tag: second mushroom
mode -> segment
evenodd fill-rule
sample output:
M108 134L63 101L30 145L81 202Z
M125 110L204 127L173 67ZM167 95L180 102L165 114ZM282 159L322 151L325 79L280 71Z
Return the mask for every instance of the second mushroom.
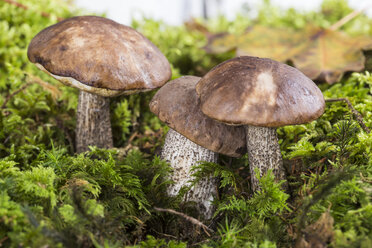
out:
M190 185L191 175L191 168L200 161L213 162L217 162L218 152L233 157L239 157L246 153L245 136L244 128L225 125L214 120L206 116L200 111L199 100L195 90L195 85L201 78L192 76L185 76L172 81L163 86L155 95L150 103L150 110L154 113L171 128L166 136L165 143L161 154L162 158L169 162L174 171L170 177L175 183L168 188L168 194L174 196L178 194L181 187ZM207 219L212 217L213 211L213 207L211 202L217 193L217 182L211 178L204 178L188 192L187 199L196 202L200 213Z

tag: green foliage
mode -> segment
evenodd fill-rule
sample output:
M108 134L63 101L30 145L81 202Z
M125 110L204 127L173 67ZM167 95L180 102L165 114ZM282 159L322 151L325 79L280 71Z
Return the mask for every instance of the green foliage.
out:
M210 247L220 247L224 248L235 247L258 248L275 248L277 247L275 243L267 240L259 241L255 240L254 242L248 241L247 240L246 232L244 232L246 228L240 228L235 224L230 224L230 225L226 222L224 226L220 225L220 226L218 230L218 234L221 238L222 239L211 243L211 246L204 245L203 248Z
M183 242L179 242L171 240L172 241L167 242L166 240L162 239L157 239L154 237L150 235L148 235L146 241L142 241L138 244L140 245L130 246L132 248L186 248L187 246L187 244Z
M264 218L268 218L274 214L279 213L285 209L289 210L286 205L286 201L289 196L281 190L280 186L283 182L279 183L275 183L274 178L272 171L268 171L268 173L264 176L259 179L259 183L261 190L254 193L253 197L247 200L243 199L236 199L235 194L230 198L228 203L220 205L215 215L216 215L220 212L228 211L237 214L241 213L245 215L247 214L251 217L256 217L260 219ZM255 176L259 176L258 174Z
M18 238L23 235L33 235L37 228L43 229L45 224L49 233L54 233L52 240L75 246L98 242L96 238L89 238L94 233L99 232L99 239L118 242L118 236L122 242L129 242L131 233L127 230L142 225L138 216L148 216L149 199L153 199L157 203L156 197L164 195L165 185L163 181L169 168L165 162L155 157L152 161L145 158L141 152L133 150L122 160L118 160L117 156L113 151L101 150L93 147L91 152L74 156L68 155L64 149L43 150L33 162L38 165L26 170L20 170L19 165L9 157L0 161L0 178L1 198L0 203L2 213L4 217L0 229L2 236L8 233L10 241L16 244L22 240ZM30 215L26 212L31 210L36 225L31 224ZM87 240L72 239L81 235L86 236ZM21 235L16 238L11 233L17 233ZM40 231L37 235L44 237L44 233ZM45 236L45 242L49 242L49 236ZM24 207L29 208L25 213Z
M118 102L116 107L114 111L114 118L113 123L118 126L116 127L121 129L122 136L121 138L122 140L126 140L126 134L127 136L130 132L130 128L132 124L131 120L132 120L131 116L132 116L127 99L123 100L125 101ZM115 126L113 126L113 129L115 129Z
M368 180L371 174L371 134L365 133L353 118L347 106L342 102L328 103L325 113L318 121L295 128L287 127L279 129L279 134L285 141L281 145L285 158L300 161L302 169L308 172L301 175L302 187L297 187L298 181L291 185L298 190L299 202L302 197L312 203L308 206L310 211L304 218L309 222L316 220L319 216L329 208L334 221L335 234L334 247L360 247L370 241L371 229L366 224L369 218L365 215L354 215L353 221L349 220L350 213L364 212L371 203L371 185ZM363 73L354 73L350 78L339 84L333 86L324 91L325 98L331 98L348 97L356 109L362 114L364 123L371 128L370 116L372 108L370 91L371 87L370 72ZM345 176L336 176L340 173ZM356 222L361 228L357 228ZM292 141L294 145L289 145Z
M39 205L47 207L51 209L56 206L56 195L54 191L54 182L56 176L52 168L34 167L29 170L20 172L14 175L14 188L10 189L9 190L14 199L18 199L20 202L24 201L32 205Z
M272 172L268 171L266 175L259 179L259 185L261 189L260 191L254 193L254 196L250 199L250 203L254 208L256 210L254 216L255 214L259 218L269 217L274 214L280 212L285 208L285 209L289 210L287 206L286 207L286 202L289 196L282 191L280 187L284 182L279 183L275 183L274 176ZM260 172L256 171L256 176L257 178Z
M0 118L0 156L3 157L12 154L16 155L15 160L27 165L31 162L42 149L49 147L50 140L59 145L66 145L64 133L71 132L70 112L61 101L54 98L51 89L47 90L35 82L31 77L39 76L42 80L58 85L55 81L41 72L27 60L27 46L35 34L47 26L54 24L58 17L66 18L78 13L71 10L66 2L61 0L54 1L40 0L25 0L19 2L29 8L24 9L0 0L0 29L2 34L0 41L0 83L0 103L1 107ZM68 97L64 100L67 106L76 101L76 94L71 95L71 90ZM41 12L50 13L49 18L42 16ZM66 95L64 87L62 95ZM49 84L45 82L44 86Z
M210 162L202 162L197 165L193 167L191 171L194 179L192 181L192 185L196 184L202 179L209 176L220 178L220 187L226 187L231 186L236 192L237 188L237 175L230 168L223 166L222 165Z
M289 211L287 204L288 195L281 190L281 183L275 183L272 171L268 171L268 173L259 179L260 191L254 193L254 195L247 199L243 197L238 198L233 194L225 200L219 203L215 216L222 214L226 217L225 225L219 227L219 231L221 235L221 239L218 244L222 247L230 247L227 245L235 245L239 244L245 247L255 247L254 245L262 244L268 240L275 241L280 241L280 228L285 225L278 217L284 211Z
M372 208L370 202L368 205L357 210L349 210L343 217L342 222L336 226L334 246L337 247L367 247L371 244L372 240L371 235Z
M352 12L353 10L348 4L348 0L323 0L320 11L312 11L302 12L291 8L287 10L284 10L276 6L272 5L270 1L264 0L258 11L257 23L273 27L290 27L296 29L303 29L308 23L312 23L316 26L327 28ZM363 14L356 17L354 20L347 23L340 29L343 30L350 34L371 34L371 20L365 15Z
M6 191L1 191L0 194L0 213L2 217L1 224L1 228L0 233L1 237L4 237L10 230L19 231L21 228L21 226L25 225L26 220L24 214L21 209L19 204L11 200L9 196Z
M232 54L215 56L207 55L205 51L200 49L206 44L206 39L203 33L195 31L190 33L185 26L180 26L176 27L167 25L159 21L154 21L149 19L145 19L141 21L136 20L131 23L133 27L138 30L151 40L156 45L157 45L171 63L173 67L172 69L173 79L181 76L179 75L194 75L199 76L203 75L214 66L232 56ZM162 33L158 31L162 29ZM230 21L229 24L233 24Z

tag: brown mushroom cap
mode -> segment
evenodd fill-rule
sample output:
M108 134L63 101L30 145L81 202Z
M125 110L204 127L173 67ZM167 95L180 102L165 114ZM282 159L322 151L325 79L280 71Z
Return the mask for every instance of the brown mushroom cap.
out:
M168 83L157 92L150 103L150 110L155 114L170 127L195 143L212 151L235 157L239 157L246 153L246 149L245 132L244 128L240 127L229 126L214 120L206 116L200 111L199 100L194 87L200 78L192 76L184 76Z
M322 93L312 80L308 78L298 70L285 64L274 61L270 59L246 56L242 56L224 62L215 67L204 76L196 86L196 90L200 98L202 112L212 118L222 122L237 125L251 125L269 127L274 127L305 123L316 119L324 113L325 103Z
M112 96L135 91L144 91L160 87L171 78L171 69L167 60L157 47L141 34L133 29L106 18L94 16L81 16L64 20L43 30L34 37L28 47L28 56L29 60L65 84L93 93L106 96Z

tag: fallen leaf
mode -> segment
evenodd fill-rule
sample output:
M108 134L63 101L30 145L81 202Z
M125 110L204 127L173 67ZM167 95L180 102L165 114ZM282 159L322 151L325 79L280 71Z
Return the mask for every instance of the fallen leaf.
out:
M191 20L184 23L185 26L187 30L192 31L194 31L202 33L207 36L211 34L210 33L207 27L201 23L199 22L194 18L191 19Z
M298 52L298 46L301 39L301 34L290 29L278 28L272 28L260 26L256 26L249 31L244 35L237 38L237 55L241 56L245 55L262 57L267 58L271 58L277 61L285 62Z
M300 48L296 51L296 55L290 58L295 66L310 78L325 81L330 84L337 82L342 76L345 71L359 71L364 69L365 62L365 58L361 49L367 49L372 47L372 38L362 36L360 37L351 37L341 32L328 29L323 29L315 27L308 27L304 33L306 34L306 38L303 42Z
M226 33L219 33L209 36L208 40L208 44L204 47L204 51L205 49L207 53L217 54L227 52L236 49L238 46L237 40L237 36L232 34Z
M205 48L208 53L221 53L236 49L237 49L237 55L241 56L245 55L271 58L278 61L283 62L287 61L295 51L294 47L297 45L301 35L290 29L278 28L272 28L261 26L256 26L251 28L250 28L244 33L240 35L236 35L225 33L221 33L210 37L207 45Z
M334 30L315 27L310 25L301 31L279 28L272 28L260 26L256 26L241 35L226 34L226 33L210 36L207 46L205 48L208 53L221 53L236 49L237 56L241 56L245 55L270 58L282 62L292 61L293 65L310 78L314 80L326 81L327 83L332 84L338 81L346 71L361 71L365 65L365 59L362 50L372 49L372 38L364 36L351 37L342 32Z

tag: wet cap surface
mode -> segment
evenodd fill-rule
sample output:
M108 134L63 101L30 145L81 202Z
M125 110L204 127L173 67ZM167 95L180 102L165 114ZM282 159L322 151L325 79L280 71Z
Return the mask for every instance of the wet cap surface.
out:
M202 78L196 86L196 90L200 98L202 112L212 118L222 122L238 125L249 125L273 127L306 123L316 119L323 114L325 106L324 98L321 91L313 82L297 69L282 63L277 62L270 59L265 59L247 56L242 56L226 61L215 67Z
M150 110L159 117L161 121L165 122L167 125L195 143L212 151L235 157L239 157L246 153L246 148L245 131L243 127L230 126L216 121L206 116L200 111L199 100L194 87L200 78L192 76L185 76L169 82L157 92L150 103Z
M160 87L171 78L171 71L170 66L167 60L157 47L141 34L133 29L129 27L119 24L107 18L92 16L81 16L67 19L45 29L36 35L31 42L28 48L28 56L30 61L42 67L49 73L60 77L77 80L78 82L90 87L110 90L115 91L131 91L151 89ZM66 84L78 87L69 83Z

